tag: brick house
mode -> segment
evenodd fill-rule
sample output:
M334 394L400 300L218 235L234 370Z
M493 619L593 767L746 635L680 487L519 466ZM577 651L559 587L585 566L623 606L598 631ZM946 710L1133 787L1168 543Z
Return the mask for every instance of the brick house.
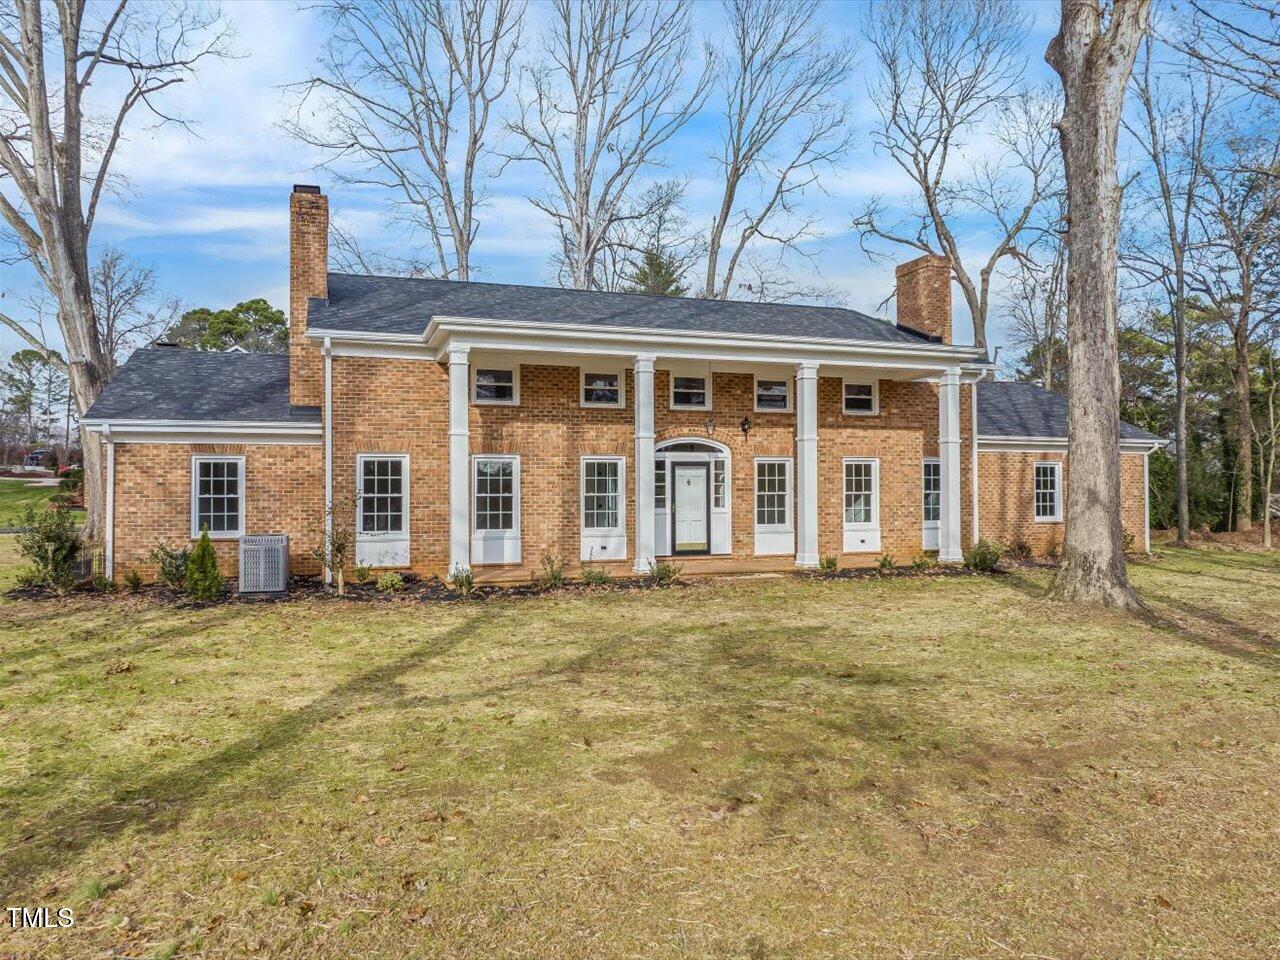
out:
M209 527L227 572L235 572L237 537L259 533L288 533L293 570L319 572L313 554L327 522L354 529L356 562L432 575L470 567L477 580L524 579L538 572L544 555L604 564L619 572L646 571L657 558L677 557L688 572L805 568L833 555L843 565L871 565L887 554L902 562L928 550L953 563L976 537L1024 543L1043 554L1062 544L1066 475L1066 401L1033 385L997 382L983 350L952 343L949 269L942 258L924 257L898 267L897 323L838 308L696 300L496 284L336 274L327 270L328 205L318 188L299 186L290 199L290 343L288 356L200 352L158 345L135 352L84 418L107 447L107 570L150 573L147 555L160 540L177 546ZM1123 423L1120 432L1125 527L1140 546L1148 545L1147 458L1157 438Z

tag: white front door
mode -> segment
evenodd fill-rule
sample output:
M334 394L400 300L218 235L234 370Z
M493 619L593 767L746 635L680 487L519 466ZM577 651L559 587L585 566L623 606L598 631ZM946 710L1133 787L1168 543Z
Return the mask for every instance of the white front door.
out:
M709 547L708 481L709 473L707 464L683 464L677 463L672 465L672 500L674 508L674 553L708 552Z

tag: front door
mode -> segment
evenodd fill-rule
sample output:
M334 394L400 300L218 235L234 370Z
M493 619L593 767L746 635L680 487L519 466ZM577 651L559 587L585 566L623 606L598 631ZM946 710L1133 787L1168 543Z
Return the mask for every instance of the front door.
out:
M709 464L674 463L672 467L673 507L673 554L709 553Z

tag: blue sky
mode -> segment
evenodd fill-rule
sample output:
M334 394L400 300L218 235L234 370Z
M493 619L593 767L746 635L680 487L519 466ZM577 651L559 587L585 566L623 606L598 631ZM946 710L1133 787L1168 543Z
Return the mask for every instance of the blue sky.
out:
M383 221L384 198L373 191L336 188L313 168L319 158L280 129L292 98L285 85L307 78L327 29L314 12L287 0L230 0L223 7L234 28L238 58L208 64L197 79L176 89L168 105L192 122L191 132L173 125L153 130L136 121L114 167L127 183L104 202L94 233L94 244L111 243L154 269L164 291L187 305L226 306L257 295L286 307L287 275L287 202L291 183L319 182L330 196L333 212L367 242L404 243ZM856 143L842 167L823 176L824 193L814 192L806 202L820 216L820 240L809 245L812 266L801 265L796 273L842 290L849 306L876 314L892 287L892 262L868 261L849 226L852 213L872 194L901 199L909 187L897 167L874 151L867 132L873 116L861 67L848 80L845 90L855 118ZM548 222L525 198L542 187L536 168L513 165L493 184L472 260L476 279L538 284L550 282L553 238ZM719 189L708 158L717 126L715 98L665 149L665 169L652 171L652 177L688 176L686 210L693 224L707 223ZM1035 22L1027 47L1029 76L1047 81L1053 79L1041 56L1056 27L1057 3L1043 2L1028 6ZM859 47L863 4L833 2L824 7L829 37ZM5 266L3 309L23 316L19 302L33 281L26 270ZM966 255L983 260L992 242L978 224L959 224ZM719 26L719 5L703 1L695 8L695 31L714 40ZM956 290L956 340L968 342L972 333ZM14 334L0 330L0 348L6 353L21 346ZM980 156L984 144L979 134L970 145L969 156ZM530 31L543 13L533 0ZM994 341L1000 342L1000 318L995 317Z

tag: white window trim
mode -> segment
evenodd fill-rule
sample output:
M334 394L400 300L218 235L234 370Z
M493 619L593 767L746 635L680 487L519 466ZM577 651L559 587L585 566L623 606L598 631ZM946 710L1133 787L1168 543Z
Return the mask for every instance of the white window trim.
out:
M771 413L792 413L794 409L794 382L792 377L786 376L762 376L753 374L753 412L766 414ZM786 405L784 409L768 408L759 407L759 383L762 379L768 381L782 381L786 386Z
M477 363L473 362L469 364L470 370L470 397L472 404L480 406L518 406L520 402L521 384L521 365L497 363L489 364ZM477 398L476 389L476 376L479 369L492 370L511 370L513 379L513 399L508 401L502 400L481 400Z
M756 529L760 531L781 533L794 531L794 458L784 457L758 457L753 460L752 487L752 516ZM758 520L759 477L758 468L761 463L782 463L786 465L786 482L787 486L785 499L786 521L782 524L761 524Z
M483 541L498 541L519 543L521 531L521 472L519 455L495 454L473 454L471 458L470 471L470 502L469 507L472 540ZM478 462L488 460L505 460L513 463L513 530L479 530L476 526L476 478Z
M410 512L409 489L410 482L409 455L401 453L363 453L356 456L355 488L357 493L355 507L355 529L358 537L380 537L384 539L409 539ZM363 463L368 460L400 460L402 464L402 480L403 526L401 531L362 531L361 526L362 522L363 480Z
M926 457L922 459L921 474L922 489L921 496L922 518L923 516L924 476L926 466L930 464L937 464L940 469L941 459L938 457ZM927 527L938 527L940 524L940 517L936 520L923 519L922 522Z
M1033 463L1032 480L1032 497L1033 519L1034 523L1063 523L1062 484L1062 461L1037 461ZM1052 468L1054 472L1054 515L1050 517L1041 517L1036 515L1036 473L1041 466L1047 466Z
M237 531L209 532L210 540L234 540L244 536L245 525L247 480L245 457L241 455L192 455L190 465L190 536L192 540L199 539L201 535L198 519L199 506L198 489L198 467L201 462L237 462L239 466L238 474L239 524Z
M841 479L842 487L841 511L843 520L845 509L845 502L848 493L847 482L847 465L858 463L870 463L872 470L872 487L871 520L866 522L855 522L844 520L844 529L848 531L862 531L879 529L879 462L878 458L856 457L843 458Z
M846 416L862 416L866 417L879 415L879 379L870 380L857 378L843 378L841 387L840 404L842 414ZM846 386L854 384L872 387L872 409L868 411L847 410L845 392Z
M704 412L712 410L713 401L712 388L713 378L710 371L696 372L673 370L668 375L669 391L669 410L700 411ZM694 377L704 379L706 402L703 406L683 405L677 405L674 399L675 387L675 381L676 377Z
M592 366L580 366L579 387L579 402L581 408L623 409L626 405L626 398L625 387L626 379L624 370L604 364ZM612 403L589 402L585 400L586 388L586 376L588 372L614 375L618 376L618 402Z
M580 513L580 524L582 531L597 535L625 533L627 525L626 514L626 458L622 456L606 455L585 455L580 458L580 471L579 475L580 487L579 505ZM614 462L619 465L618 476L618 525L614 527L601 527L589 528L585 527L586 507L586 466L588 462Z

